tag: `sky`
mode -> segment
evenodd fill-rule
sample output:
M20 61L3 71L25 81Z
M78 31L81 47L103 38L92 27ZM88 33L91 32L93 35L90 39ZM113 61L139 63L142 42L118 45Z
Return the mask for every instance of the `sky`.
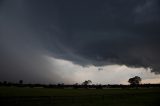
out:
M160 40L160 0L0 0L0 81L10 81L15 82L23 79L25 83L63 83L68 84L81 83L86 80L91 80L95 84L128 84L128 79L135 76L140 76L142 79L142 83L160 83Z

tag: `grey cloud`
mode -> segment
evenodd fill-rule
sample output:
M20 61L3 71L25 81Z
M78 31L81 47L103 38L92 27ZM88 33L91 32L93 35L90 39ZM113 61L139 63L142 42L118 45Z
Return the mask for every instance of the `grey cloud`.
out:
M91 60L84 64L88 64L100 65L111 64L125 64L129 66L138 67L151 67L154 71L159 72L159 55L158 57L159 51L159 38L160 40L159 33L160 35L159 27L160 23L159 18L160 20L159 1L157 0L152 1L146 0L139 1L133 0L135 1L130 1L122 0L114 2L109 0L102 3L97 2L95 7L95 2L88 2L76 4L65 3L64 8L60 8L60 13L63 17L63 21L62 28L64 28L65 34L58 36L58 38L63 45L71 52L83 58ZM139 7L139 13L141 7L141 14L135 14L135 10ZM82 64L87 61L81 61ZM79 61L74 60L75 63Z
M14 0L16 1L8 0L5 1L1 0L0 3L1 7L0 8L0 49L0 57L2 58L0 61L1 66L0 69L3 70L7 67L11 67L13 62L19 65L18 66L22 65L22 67L28 67L31 65L32 69L27 70L38 70L36 62L43 61L41 65L44 69L48 70L44 60L40 55L50 55L56 58L64 59L72 61L73 63L85 66L92 64L98 66L110 64L124 64L133 67L152 67L154 72L159 72L160 67L159 66L160 60L159 56L160 52L159 48L160 46L159 39L160 41L160 19L160 4L159 0L129 0L131 1L125 0L83 0L79 1L71 0L24 0ZM27 60L29 57L28 63L20 63L23 60ZM16 71L16 67L7 69L8 70L15 69ZM33 63L28 66L24 65L29 63ZM30 57L39 56L36 58L31 58ZM20 58L22 57L24 58L21 60ZM8 74L7 70L5 73ZM31 72L23 71L29 73ZM39 72L35 72L35 74Z

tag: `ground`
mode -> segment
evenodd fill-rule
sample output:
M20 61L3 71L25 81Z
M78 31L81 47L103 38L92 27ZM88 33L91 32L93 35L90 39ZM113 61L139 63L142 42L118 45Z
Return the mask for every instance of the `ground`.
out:
M160 89L156 88L142 89L64 89L44 88L28 88L8 87L0 87L0 100L1 106L11 105L30 106L79 106L160 106L159 99L160 101Z

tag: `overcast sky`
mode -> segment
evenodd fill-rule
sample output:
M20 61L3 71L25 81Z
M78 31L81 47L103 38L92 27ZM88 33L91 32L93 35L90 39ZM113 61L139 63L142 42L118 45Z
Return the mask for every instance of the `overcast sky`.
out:
M93 83L112 84L127 84L128 79L137 75L143 79L143 83L160 83L160 41L160 0L0 0L0 81L17 81L21 79L25 82L36 83L67 83L71 84L76 82L80 83L86 80L92 80Z

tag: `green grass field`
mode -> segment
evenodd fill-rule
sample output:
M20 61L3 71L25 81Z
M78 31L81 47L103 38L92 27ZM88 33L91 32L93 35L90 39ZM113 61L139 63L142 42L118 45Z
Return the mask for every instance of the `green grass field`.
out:
M160 89L111 89L57 89L37 88L28 88L8 87L0 87L0 100L1 106L11 105L32 106L160 106L159 99L160 101Z

